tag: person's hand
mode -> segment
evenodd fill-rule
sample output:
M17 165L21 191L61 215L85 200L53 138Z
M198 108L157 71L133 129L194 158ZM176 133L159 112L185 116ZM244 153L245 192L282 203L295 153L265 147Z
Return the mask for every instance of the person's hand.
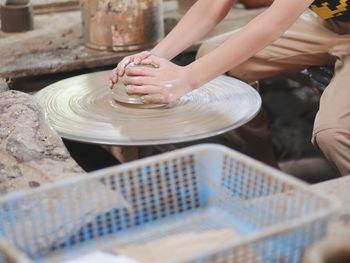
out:
M123 77L124 84L126 85L126 89L129 94L136 94L143 95L141 98L142 102L146 104L168 104L175 101L187 93L193 90L186 68L177 65L163 58L152 55L142 61L141 64L149 64L156 65L156 67L131 67L126 70L126 76Z
M125 57L123 60L118 63L117 67L113 69L109 77L109 88L112 89L114 85L118 82L118 78L124 75L126 66L131 63L138 64L143 60L150 56L152 52L148 51L144 51L139 53Z

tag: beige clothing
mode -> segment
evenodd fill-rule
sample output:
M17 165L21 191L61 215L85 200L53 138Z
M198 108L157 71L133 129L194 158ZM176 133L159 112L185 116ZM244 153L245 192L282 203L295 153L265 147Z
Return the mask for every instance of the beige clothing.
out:
M298 72L310 66L319 65L331 65L336 64L336 72L330 84L323 93L320 103L320 108L314 123L313 143L318 146L333 166L343 175L350 174L350 45L350 22L338 22L321 19L311 12L305 12L298 20L283 36L242 64L227 73L248 83L256 80L277 75L283 73L293 73ZM272 150L267 125L262 125L264 118L261 113L258 118L241 129L230 133L225 136L238 138L246 144L247 153L258 159L271 163ZM230 32L211 39L203 43L198 52L198 57L202 56L217 47L235 32ZM244 139L255 137L254 144L249 146L250 140Z

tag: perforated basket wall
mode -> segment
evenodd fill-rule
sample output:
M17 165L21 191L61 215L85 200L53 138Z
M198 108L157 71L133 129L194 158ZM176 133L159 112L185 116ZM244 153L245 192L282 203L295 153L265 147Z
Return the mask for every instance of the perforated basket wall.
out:
M12 194L0 200L0 231L4 238L34 261L57 262L94 250L102 250L112 253L124 254L141 262L232 262L249 263L270 262L298 262L303 251L310 243L324 234L329 217L338 209L337 202L309 189L306 185L286 175L222 146L204 144L168 153L96 172L84 177L57 183L31 191Z

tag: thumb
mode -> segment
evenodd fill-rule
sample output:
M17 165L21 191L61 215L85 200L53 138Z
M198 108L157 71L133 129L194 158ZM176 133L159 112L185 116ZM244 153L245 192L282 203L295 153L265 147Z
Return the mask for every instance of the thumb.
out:
M155 56L153 55L152 55L141 61L141 64L145 64L146 66L146 64L154 66L155 68L159 68L161 65L163 61L163 59Z
M148 57L152 55L151 52L147 51L144 51L137 55L136 56L134 60L135 65L136 64L140 64L143 60L148 58Z

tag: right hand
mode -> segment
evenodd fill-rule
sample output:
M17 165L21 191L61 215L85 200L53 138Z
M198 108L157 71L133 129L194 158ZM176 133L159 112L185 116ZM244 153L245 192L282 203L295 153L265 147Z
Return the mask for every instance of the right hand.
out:
M113 69L109 77L109 88L113 90L113 86L118 82L118 78L123 76L124 75L126 66L131 63L139 64L143 60L147 58L152 55L150 51L144 51L133 55L127 56L121 60L118 64L116 68Z

